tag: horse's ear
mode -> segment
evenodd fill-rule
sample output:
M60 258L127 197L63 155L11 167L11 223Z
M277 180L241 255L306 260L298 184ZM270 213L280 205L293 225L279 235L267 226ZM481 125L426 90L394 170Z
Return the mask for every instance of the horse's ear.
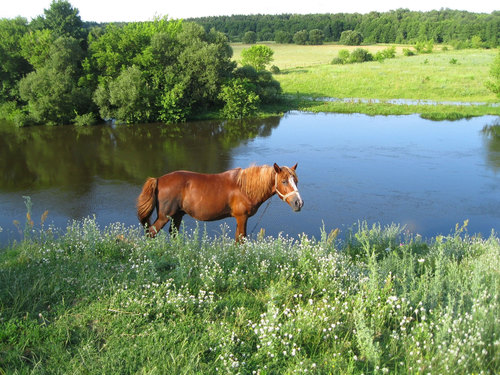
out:
M274 164L274 168L275 172L279 174L281 172L281 168L275 163Z
M291 168L294 172L295 171L298 165L298 163L297 163Z

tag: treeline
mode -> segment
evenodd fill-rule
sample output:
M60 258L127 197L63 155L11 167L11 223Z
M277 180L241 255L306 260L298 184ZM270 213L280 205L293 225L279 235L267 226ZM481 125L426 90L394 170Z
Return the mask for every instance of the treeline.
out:
M243 114L234 101L245 103L246 98L251 97L254 103L272 101L282 90L269 72L259 72L251 68L237 69L227 37L223 33L213 30L207 31L201 26L191 22L162 19L145 22L101 25L83 22L75 8L67 1L57 0L40 16L28 23L24 18L0 19L0 116L12 120L20 126L34 124L62 124L73 123L84 125L103 120L115 120L122 123L155 122L182 122L204 112L223 109L226 117L237 117ZM240 90L229 96L224 88L235 86L238 81Z
M245 37L251 39L254 32L255 41L275 41L279 43L318 44L325 42L339 42L344 31L355 31L360 33L364 43L414 43L418 41L432 40L437 43L448 43L463 46L473 42L480 42L482 46L492 48L499 46L500 36L500 11L495 11L490 14L476 13L446 9L437 11L423 12L411 11L407 9L399 9L384 13L374 12L366 14L322 14L304 15L292 14L270 15L241 15L195 18L190 20L204 26L206 30L214 29L227 35L231 42L246 41Z

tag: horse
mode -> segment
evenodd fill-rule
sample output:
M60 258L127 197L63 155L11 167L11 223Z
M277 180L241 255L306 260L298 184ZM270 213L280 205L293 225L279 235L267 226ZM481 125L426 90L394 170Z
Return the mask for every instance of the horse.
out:
M183 216L187 214L197 220L206 221L220 220L231 216L235 218L237 225L235 237L238 243L247 235L247 222L249 217L253 216L264 202L276 194L296 212L300 211L304 203L297 188L298 180L296 172L297 164L290 168L286 166L279 167L275 162L274 165L251 166L245 169L237 168L215 174L205 174L182 170L169 173L157 178L151 177L147 179L137 200L137 215L140 222L147 230L148 236L153 237L170 221L170 234L175 228L178 232ZM157 218L151 226L150 219L155 208L157 212Z

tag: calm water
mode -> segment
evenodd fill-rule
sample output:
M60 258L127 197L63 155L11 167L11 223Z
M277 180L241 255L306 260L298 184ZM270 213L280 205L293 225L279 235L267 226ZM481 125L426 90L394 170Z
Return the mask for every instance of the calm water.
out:
M16 130L0 127L0 169L3 176L0 185L0 243L21 238L12 220L24 223L26 210L23 196L31 196L35 224L39 226L41 213L50 210L46 223L64 228L68 221L94 215L102 226L117 221L136 226L135 200L146 177L157 176L179 168L212 173L239 166L277 163L291 166L298 161L299 189L306 205L300 213L295 213L275 196L263 215L266 203L249 222L248 230L257 233L262 226L268 235L284 234L295 237L302 232L318 237L323 223L327 231L337 227L345 232L360 220L385 225L393 222L406 225L410 231L427 237L450 233L456 225L469 218L469 233L481 232L487 236L493 230L500 230L500 140L484 133L483 127L499 124L499 117L490 116L451 122L433 122L414 116L370 117L363 115L313 114L293 112L281 118L242 122L200 122L171 126L159 125L75 127L39 127ZM207 223L209 234L221 233L221 222ZM195 227L195 221L184 217L187 230ZM235 226L234 219L226 219L233 236Z

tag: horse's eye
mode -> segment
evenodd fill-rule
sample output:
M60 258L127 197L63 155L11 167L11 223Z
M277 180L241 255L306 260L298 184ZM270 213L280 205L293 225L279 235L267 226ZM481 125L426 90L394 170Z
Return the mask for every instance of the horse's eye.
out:
M282 184L285 185L289 184L288 183L288 180L282 180Z

